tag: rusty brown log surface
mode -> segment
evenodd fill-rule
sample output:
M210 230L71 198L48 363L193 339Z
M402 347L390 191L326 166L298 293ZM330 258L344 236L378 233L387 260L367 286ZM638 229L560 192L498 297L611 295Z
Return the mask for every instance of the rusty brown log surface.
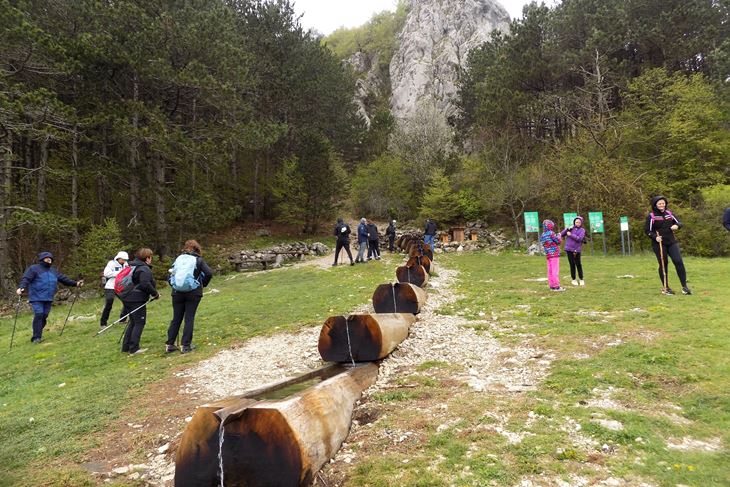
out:
M415 314L419 313L427 298L427 293L419 287L409 283L394 283L392 284L383 284L377 287L372 298L373 305L376 313L410 313Z
M400 266L396 269L396 276L399 283L410 283L422 288L424 288L428 282L429 278L429 274L424 267L420 265L417 265L412 267Z
M427 256L431 260L433 260L433 253L429 244L421 243L419 244L412 244L409 248L408 253L407 251L409 257Z
M410 327L415 321L415 315L408 313L383 313L381 314L361 314L345 316L334 316L327 319L322 327L318 342L318 350L323 360L335 362L351 362L374 361L384 358L392 352L408 335Z
M407 260L406 265L408 267L414 267L419 265L423 266L428 273L432 272L431 271L431 264L432 262L430 258L424 255L424 256L411 257Z
M294 378L247 391L240 395L227 398L198 407L185 431L176 453L175 485L179 487L220 485L218 456L220 439L219 434L221 421L226 419L233 412L240 411L258 402L261 398L286 388L317 379L324 380L347 369L339 365L329 365ZM237 485L232 483L227 485Z

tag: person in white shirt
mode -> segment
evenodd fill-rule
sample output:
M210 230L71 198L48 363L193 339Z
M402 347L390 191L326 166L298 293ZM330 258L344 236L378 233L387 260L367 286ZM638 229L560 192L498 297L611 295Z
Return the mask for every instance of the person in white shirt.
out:
M121 250L114 258L107 263L102 276L106 279L104 287L105 299L105 306L101 314L100 325L102 328L106 326L114 301L116 295L114 289L115 278L123 268L128 266L129 257L127 252ZM120 315L120 319L126 314L126 310L123 305Z

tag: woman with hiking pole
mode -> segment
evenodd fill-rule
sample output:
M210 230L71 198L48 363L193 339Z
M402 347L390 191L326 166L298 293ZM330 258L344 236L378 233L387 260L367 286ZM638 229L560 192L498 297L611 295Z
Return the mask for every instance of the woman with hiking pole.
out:
M645 224L645 232L652 240L652 247L659 264L659 276L662 283L662 294L669 295L675 294L668 285L667 264L670 257L674 265L682 287L682 294L691 295L691 290L687 287L685 267L681 255L679 244L674 233L683 226L675 215L667 209L668 203L664 196L657 196L652 199L652 210L647 216Z
M146 323L147 306L143 306L149 302L150 298L155 299L159 298L159 294L156 289L151 267L153 256L152 250L148 248L141 248L136 252L134 260L129 263L129 267L125 268L116 276L115 291L122 301L126 309L137 310L128 316L129 323L124 333L121 351L131 355L143 353L148 349L140 349L141 336Z
M83 280L76 281L59 272L56 268L52 267L53 255L49 252L41 252L38 256L38 263L28 267L25 272L16 291L17 295L21 296L24 291L28 289L28 298L34 313L32 325L33 332L31 340L32 343L40 343L42 339L42 332L47 323L47 319L51 309L58 282L70 287L83 287Z
M181 253L176 259L170 272L170 281L172 292L173 317L168 329L166 345L166 352L170 353L179 350L175 344L183 318L185 322L183 331L180 352L185 353L191 352L194 348L192 343L195 315L203 294L203 288L208 285L212 277L212 270L202 258L202 248L196 240L186 240Z

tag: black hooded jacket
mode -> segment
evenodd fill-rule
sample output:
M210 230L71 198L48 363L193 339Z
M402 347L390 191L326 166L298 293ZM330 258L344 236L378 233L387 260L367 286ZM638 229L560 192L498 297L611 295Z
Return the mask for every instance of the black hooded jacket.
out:
M670 226L677 225L680 229L683 225L672 212L668 208L668 200L663 196L657 196L652 199L652 210L647 216L645 224L645 232L655 243L657 235L661 235L664 245L670 245L677 242L674 232ZM656 206L657 202L663 199L667 204L664 211L660 211Z
M130 267L134 267L132 281L135 285L134 290L124 298L124 302L145 302L151 297L157 297L159 295L156 289L156 284L150 267L147 263L136 258L129 263Z
M342 219L338 219L337 224L334 228L334 234L337 238L338 241L346 243L349 242L349 237L351 233L350 225L344 223Z

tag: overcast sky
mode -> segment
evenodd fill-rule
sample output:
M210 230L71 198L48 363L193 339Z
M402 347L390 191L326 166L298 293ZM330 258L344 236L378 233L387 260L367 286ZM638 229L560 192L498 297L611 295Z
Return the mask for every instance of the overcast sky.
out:
M349 27L354 27L362 25L370 19L374 13L386 10L394 11L398 0L293 0L296 12L303 15L301 22L305 28L311 28L325 35L329 34L336 29L342 26ZM512 18L520 17L523 5L527 4L530 0L498 0L506 9ZM553 3L546 0L546 4Z

